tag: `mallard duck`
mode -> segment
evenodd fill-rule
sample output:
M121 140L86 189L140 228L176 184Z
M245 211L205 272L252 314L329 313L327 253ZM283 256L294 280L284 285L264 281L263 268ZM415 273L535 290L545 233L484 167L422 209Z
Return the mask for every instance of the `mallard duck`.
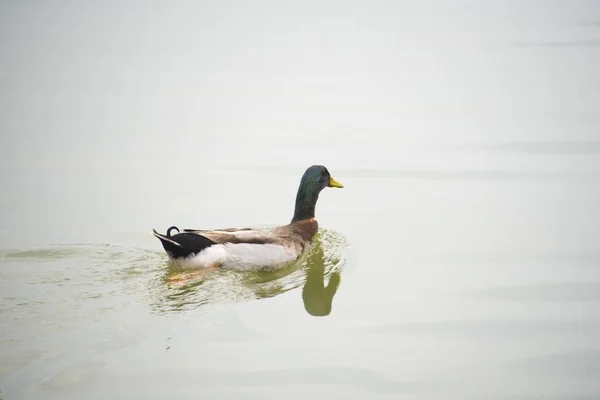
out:
M292 261L298 258L309 244L318 230L318 223L315 217L315 207L320 193L325 187L343 188L342 184L335 180L324 166L314 165L306 170L301 179L297 193L293 218L289 224L269 229L243 228L228 228L212 230L186 229L182 232L175 226L170 227L164 236L153 229L153 234L159 239L170 260L183 269L229 268L240 269L272 268ZM173 236L170 232L174 230L178 232Z

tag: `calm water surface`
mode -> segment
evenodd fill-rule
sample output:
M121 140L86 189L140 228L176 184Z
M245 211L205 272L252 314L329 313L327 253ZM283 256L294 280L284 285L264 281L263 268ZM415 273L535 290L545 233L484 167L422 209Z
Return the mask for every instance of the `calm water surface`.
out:
M596 1L437 1L417 2L172 2L0 2L0 397L4 399L236 399L327 398L356 399L600 399L600 133L600 3ZM199 280L171 286L165 282L174 272L150 230L171 227L203 228L284 224L290 220L299 179L306 166L323 163L346 188L322 192L316 211L322 228L311 251L282 271L253 273L220 272Z

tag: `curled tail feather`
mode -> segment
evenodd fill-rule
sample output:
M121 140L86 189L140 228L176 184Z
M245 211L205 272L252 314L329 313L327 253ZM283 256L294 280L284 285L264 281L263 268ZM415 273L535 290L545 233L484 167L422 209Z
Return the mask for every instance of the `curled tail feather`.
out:
M172 226L168 228L166 234L167 237L171 237L171 230L177 230L177 233L181 233L180 232L179 228L175 226Z

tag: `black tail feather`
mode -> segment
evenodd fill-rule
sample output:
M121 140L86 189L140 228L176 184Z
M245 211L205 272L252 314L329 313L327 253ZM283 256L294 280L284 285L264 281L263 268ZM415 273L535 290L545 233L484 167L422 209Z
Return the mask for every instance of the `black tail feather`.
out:
M186 233L187 232L181 233L177 227L173 226L167 230L167 235L163 235L153 230L153 234L160 240L164 249L171 257L178 258L185 258L198 253L216 243L207 238L198 234ZM171 236L171 230L177 230L177 234Z

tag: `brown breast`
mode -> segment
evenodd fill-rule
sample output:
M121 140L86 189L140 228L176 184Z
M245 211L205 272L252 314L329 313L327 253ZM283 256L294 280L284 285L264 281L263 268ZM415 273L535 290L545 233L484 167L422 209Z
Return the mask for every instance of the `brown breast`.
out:
M318 223L316 219L312 218L313 219L303 220L291 224L295 232L301 236L304 241L310 241L317 232L318 230Z

